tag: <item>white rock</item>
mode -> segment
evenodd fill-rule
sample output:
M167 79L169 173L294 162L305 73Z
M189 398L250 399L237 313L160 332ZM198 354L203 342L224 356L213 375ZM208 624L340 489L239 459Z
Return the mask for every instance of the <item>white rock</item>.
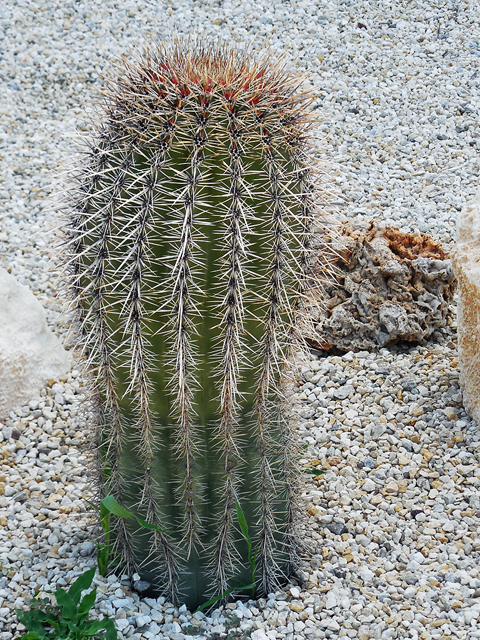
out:
M336 594L332 591L330 591L327 596L325 604L325 608L327 609L331 609L335 608L338 604L338 602Z
M467 609L464 616L464 620L467 625L470 625L472 621L477 619L478 617L478 613L470 609Z
M411 560L412 561L421 564L425 561L425 558L421 552L415 552L410 556Z
M159 624L163 623L164 619L164 615L160 612L155 610L151 612L151 618L154 622Z
M340 626L336 620L334 619L332 619L328 624L327 628L331 630L336 631L340 630Z
M85 541L82 545L80 552L80 555L84 557L90 555L95 549L95 545L89 541Z
M340 387L340 388L334 390L334 397L340 400L343 400L347 398L355 392L355 388L350 384L345 384L345 385Z
M130 604L130 599L128 598L120 598L118 599L114 599L112 602L113 606L118 609L122 609Z
M359 571L359 575L361 579L362 579L364 583L372 582L375 576L374 572L367 568L367 567L363 566Z
M365 535L363 534L359 534L361 535L357 535L356 538L357 543L365 547L369 545L371 541L372 540Z
M2 376L2 383L0 387L0 418L7 417L14 407L26 405L31 398L37 396L40 388L44 386L47 380L65 374L70 364L70 357L58 339L47 326L45 311L32 292L26 287L18 283L16 279L4 269L0 268L0 362Z
M463 393L463 402L466 409L476 421L480 423L480 261L480 188L474 199L464 207L459 216L457 226L457 243L453 258L453 265L457 279L459 293L457 314L460 374L460 383Z
M159 625L157 623L153 621L149 626L149 632L150 632L155 635L159 633L160 629Z
M118 630L122 631L126 629L129 625L129 623L127 619L125 618L123 619L117 619L115 623Z

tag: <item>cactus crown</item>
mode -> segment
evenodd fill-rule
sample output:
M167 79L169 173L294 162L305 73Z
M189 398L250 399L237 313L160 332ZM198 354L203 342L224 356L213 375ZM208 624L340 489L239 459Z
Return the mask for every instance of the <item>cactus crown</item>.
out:
M299 344L296 318L308 280L312 232L323 196L311 143L311 129L317 122L308 110L312 97L282 58L272 65L267 55L253 62L249 53L182 42L150 47L132 63L126 62L106 90L82 166L72 174L65 245L81 345L94 378L101 416L98 438L98 465L103 493L112 493L120 503L136 507L148 521L166 530L150 532L148 539L119 521L115 538L129 569L142 567L144 579L163 584L174 599L180 594L192 607L206 597L210 584L218 593L226 590L246 555L235 521L235 501L242 502L255 546L259 591L269 593L295 564L298 545L294 532L296 463L284 382L289 357Z

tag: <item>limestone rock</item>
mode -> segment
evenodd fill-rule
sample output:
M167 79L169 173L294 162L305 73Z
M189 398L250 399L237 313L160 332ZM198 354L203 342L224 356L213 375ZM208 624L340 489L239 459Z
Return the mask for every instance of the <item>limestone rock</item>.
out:
M466 409L473 419L480 424L480 270L480 189L473 200L465 206L459 216L457 227L457 242L453 256L453 264L458 283L458 309L457 313L460 373L460 384L463 394L463 402Z
M58 339L47 326L45 311L32 292L26 287L18 283L15 278L4 269L0 267L0 376L1 380L0 391L0 419L6 418L12 409L27 404L29 400L37 395L48 379L57 378L68 371L71 358Z
M317 308L311 311L317 327L316 343L311 345L327 350L334 347L342 351L374 349L395 343L399 340L420 341L429 336L438 328L445 326L449 302L453 296L454 276L450 261L442 245L423 233L407 234L395 228L371 222L343 222L340 228L336 249L338 257L333 267L338 273L337 283L326 283L320 301L323 308ZM325 268L320 252L314 269L321 270Z

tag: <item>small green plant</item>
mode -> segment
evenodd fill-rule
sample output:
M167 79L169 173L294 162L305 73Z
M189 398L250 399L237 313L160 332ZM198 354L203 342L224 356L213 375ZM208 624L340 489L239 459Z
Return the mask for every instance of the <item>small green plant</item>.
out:
M224 623L226 635L214 634L211 636L211 640L228 640L249 640L254 629L253 628L243 629L240 627L241 619L231 611L227 613L224 613L225 619Z
M105 543L96 543L97 549L97 563L99 574L103 577L107 575L108 568L118 562L112 557L114 551L110 541L111 537L110 526L110 513L101 502L99 507L86 499L87 504L94 508L99 514L99 521L104 533Z
M30 603L31 607L28 611L16 610L18 618L28 632L17 640L82 640L88 638L98 640L117 640L117 636L113 621L107 618L100 620L88 620L89 613L95 602L96 596L96 587L81 599L81 592L90 588L96 569L92 568L81 575L71 586L67 593L63 588L57 589L54 594L56 605L52 605L48 597L38 598L38 590ZM45 593L54 593L49 590Z
M247 522L244 514L238 501L236 501L236 506L237 518L240 526L241 532L244 538L247 543L248 549L248 558L250 567L251 577L252 598L254 598L255 592L255 565L256 561L257 549L252 554L252 543L249 534Z
M156 526L148 523L131 512L119 505L113 496L109 495L101 500L99 507L91 502L85 501L100 513L100 523L103 529L105 537L105 543L97 543L97 560L100 574L105 576L110 566L118 564L114 549L110 543L110 516L114 515L121 518L134 518L138 525L146 529L160 529ZM255 570L256 550L253 551L251 539L249 534L248 525L244 514L238 501L237 500L236 505L237 518L242 535L247 544L248 552L248 559L251 576L251 583L247 585L242 584L242 580L236 580L239 584L210 599L197 608L197 612L212 605L217 602L225 599L235 591L240 591L251 590L251 596L254 597L255 593Z
M237 500L236 507L237 517L242 535L247 544L248 550L248 558L251 574L251 584L244 585L239 581L240 586L233 587L212 598L198 607L196 612L211 606L221 600L225 599L235 591L242 591L250 589L252 598L255 596L255 583L256 585L255 571L256 549L253 553L251 539L249 535L248 526L245 516L238 501Z
M322 475L324 475L325 471L316 469L303 469L303 472L307 474L312 475L316 477L318 477Z
M111 530L110 515L112 514L125 519L134 518L139 526L151 530L155 530L163 534L163 531L156 525L150 524L138 517L134 514L118 504L114 497L110 495L101 500L99 507L86 499L87 504L93 507L99 514L100 523L104 533L105 539L105 543L97 543L97 562L100 575L106 577L108 568L119 564L119 560L115 557L115 552L110 542L111 534Z

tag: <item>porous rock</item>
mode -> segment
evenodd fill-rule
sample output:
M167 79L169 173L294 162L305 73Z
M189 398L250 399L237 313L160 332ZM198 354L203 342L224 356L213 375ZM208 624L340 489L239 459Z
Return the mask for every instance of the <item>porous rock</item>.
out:
M450 260L441 244L424 233L410 234L376 222L355 221L342 223L339 227L335 250L338 255L332 267L337 273L336 283L331 279L325 284L319 306L312 310L317 332L314 347L328 350L334 347L342 351L357 350L369 350L390 345L400 340L411 341L420 341L429 336L438 328L445 326L449 302L453 295L455 280ZM325 270L320 253L314 269Z
M70 362L68 353L57 338L47 326L45 311L32 292L20 283L4 269L0 267L0 370L1 374L0 397L0 419L6 418L12 409L27 404L29 400L37 395L48 379L57 378L68 371Z
M454 269L458 284L458 302L457 313L460 377L460 385L463 396L463 403L467 411L476 422L480 423L480 268L480 189L473 200L465 206L459 215L457 226L457 240L455 249L452 256Z

